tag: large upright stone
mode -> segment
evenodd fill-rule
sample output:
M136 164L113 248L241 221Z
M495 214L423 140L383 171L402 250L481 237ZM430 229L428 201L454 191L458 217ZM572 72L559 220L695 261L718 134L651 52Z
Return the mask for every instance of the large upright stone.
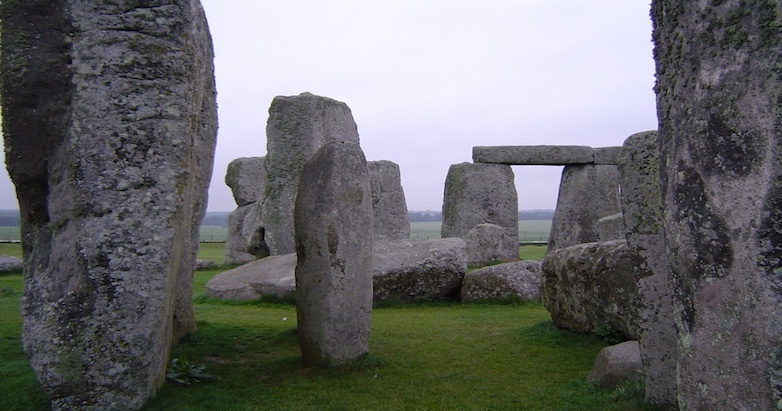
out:
M140 408L163 382L170 348L177 338L194 329L190 291L200 221L205 210L207 184L210 179L216 131L216 109L211 40L201 4L194 0L172 0L161 6L135 7L120 2L38 1L3 1L0 6L2 60L0 74L7 170L15 183L21 211L26 282L21 306L23 346L54 410L95 409L131 410Z
M228 221L228 231L224 248L224 265L236 265L248 263L258 258L250 252L250 248L242 233L245 226L245 219L253 210L256 204L252 203L247 205L241 206L229 214Z
M296 276L298 332L304 363L311 365L336 365L359 358L367 353L371 311L373 298L372 285L373 267L372 198L366 161L358 143L327 143L304 167L295 210L295 235L298 260Z
M284 97L280 96L274 98L269 109L269 117L267 125L267 154L266 158L267 182L260 214L261 224L261 231L264 235L263 242L271 255L284 254L294 252L294 205L303 166L321 147L330 142L342 142L359 143L359 135L349 107L344 103L329 98L303 93L297 96Z
M782 409L782 198L782 113L780 109L782 53L782 4L778 1L748 1L692 2L657 0L652 2L655 48L661 173L665 241L672 274L676 320L679 334L678 395L681 409L703 410L710 409L762 410Z
M488 223L498 225L505 230L504 246L499 256L499 260L514 260L518 258L518 199L515 187L513 171L509 165L495 164L459 163L450 166L446 179L444 193L441 235L444 238L452 237L467 238L472 228L479 224Z
M268 255L264 248L260 217L261 200L265 189L267 175L265 167L265 157L247 157L234 159L228 166L225 178L225 182L231 189L238 208L231 213L228 220L228 233L226 238L224 264L229 265L243 264Z
M640 350L644 368L646 398L648 402L663 406L673 406L677 405L676 388L677 337L674 325L674 311L670 285L670 271L665 253L665 247L662 229L662 210L659 165L659 154L656 131L633 134L624 141L624 151L619 166L622 191L621 195L626 234L634 275L638 282L639 302L638 306Z
M548 252L578 244L600 241L598 222L600 218L612 215L620 212L619 191L619 177L616 165L571 165L564 168L562 175L555 214L553 218L548 247Z
M404 192L402 187L399 166L395 163L384 160L368 162L368 166L372 193L374 220L374 237L376 241L408 240L410 235L410 229Z
M243 157L232 160L228 165L225 177L225 183L231 188L234 199L239 207L253 203L259 200L263 196L266 180L265 157Z

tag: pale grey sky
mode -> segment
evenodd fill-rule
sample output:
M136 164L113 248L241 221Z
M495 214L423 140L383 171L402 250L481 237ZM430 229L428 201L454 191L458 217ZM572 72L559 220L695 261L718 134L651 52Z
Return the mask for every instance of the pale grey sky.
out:
M236 206L223 180L227 164L234 158L266 154L265 128L268 108L274 96L309 92L343 101L350 107L359 129L362 147L368 160L388 160L399 163L409 210L440 210L444 183L449 165L471 160L471 148L477 145L510 145L571 144L597 147L619 145L632 133L657 128L653 88L654 73L648 0L486 0L481 2L454 0L297 0L275 1L243 0L203 0L215 44L220 129L209 203L209 211L231 211ZM555 208L561 167L515 167L520 209ZM0 176L0 209L18 207L3 161Z

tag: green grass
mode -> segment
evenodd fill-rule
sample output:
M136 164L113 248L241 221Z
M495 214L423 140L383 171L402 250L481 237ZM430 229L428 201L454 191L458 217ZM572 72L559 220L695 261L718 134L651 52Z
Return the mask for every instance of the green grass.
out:
M545 256L547 248L547 244L528 244L526 245L521 245L519 248L519 260L542 260Z

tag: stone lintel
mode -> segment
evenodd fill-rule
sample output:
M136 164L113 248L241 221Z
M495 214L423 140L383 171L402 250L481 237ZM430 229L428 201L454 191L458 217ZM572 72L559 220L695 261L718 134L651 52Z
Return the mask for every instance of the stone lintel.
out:
M622 146L612 146L610 147L596 147L593 149L594 153L594 163L598 165L618 165L622 154Z
M473 146L473 163L489 163L515 165L560 165L583 164L595 164L595 157L593 148L588 146L544 145L534 146Z

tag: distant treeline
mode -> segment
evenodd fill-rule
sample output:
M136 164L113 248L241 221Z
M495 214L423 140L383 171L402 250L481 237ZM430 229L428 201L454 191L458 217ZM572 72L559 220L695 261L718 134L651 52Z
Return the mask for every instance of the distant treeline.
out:
M442 221L442 212L438 211L408 211L408 218L410 222ZM553 220L554 210L524 210L518 212L518 220Z
M408 217L410 222L442 221L442 213L439 211L408 211ZM550 220L553 218L554 210L525 210L518 213L519 220ZM227 227L229 212L207 212L202 222L202 225L219 226ZM0 226L6 226L15 227L20 225L19 213L18 210L0 210Z

